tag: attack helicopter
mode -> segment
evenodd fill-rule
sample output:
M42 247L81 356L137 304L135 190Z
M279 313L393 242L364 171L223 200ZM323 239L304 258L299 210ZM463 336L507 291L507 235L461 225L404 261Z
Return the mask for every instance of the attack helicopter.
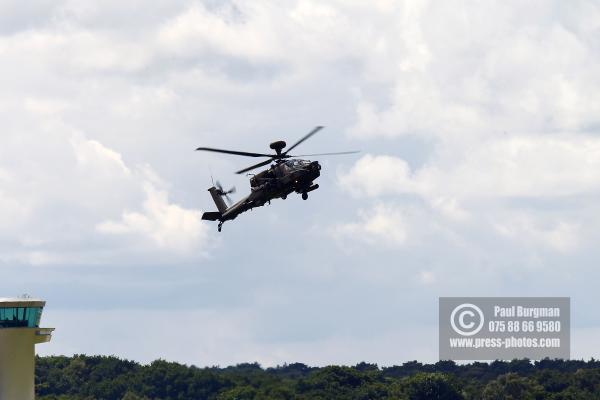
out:
M308 193L318 189L320 185L313 183L320 175L321 166L318 162L297 158L315 156L355 154L359 151L295 155L288 154L295 148L321 130L323 126L317 126L285 151L283 151L287 144L282 140L275 141L270 144L270 148L275 151L275 154L268 154L228 150L205 147L200 147L195 150L260 158L265 157L269 159L235 172L241 174L274 163L267 169L250 177L251 193L240 200L232 204L228 195L235 192L235 188L225 191L218 181L212 187L208 189L218 210L203 213L202 220L219 221L218 229L221 233L223 222L234 219L243 212L262 206L274 199L280 198L284 200L293 192L301 194L303 200L308 200ZM230 205L226 204L223 198L227 199Z

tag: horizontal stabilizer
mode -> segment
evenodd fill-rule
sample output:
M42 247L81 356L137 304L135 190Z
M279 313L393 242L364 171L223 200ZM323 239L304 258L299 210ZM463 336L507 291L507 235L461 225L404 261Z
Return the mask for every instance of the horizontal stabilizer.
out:
M215 221L220 219L222 215L220 212L204 212L202 216L202 220L204 220Z

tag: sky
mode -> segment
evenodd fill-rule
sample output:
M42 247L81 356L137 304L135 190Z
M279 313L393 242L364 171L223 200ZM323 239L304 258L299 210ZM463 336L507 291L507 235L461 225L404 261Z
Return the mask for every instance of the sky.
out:
M42 325L56 328L52 342L37 347L39 354L106 354L146 362L160 358L204 367L257 361L266 366L295 362L319 365L371 362L389 366L411 360L437 361L437 305L439 296L571 296L573 358L600 357L598 301L600 218L600 6L597 1L390 1L386 0L184 1L141 1L7 0L0 2L0 219L0 292L4 297L26 293L47 300ZM248 176L233 174L256 160L193 151L199 145L262 152L275 140L295 141L319 124L327 127L297 149L303 154L361 149L358 155L318 158L323 167L318 189L304 202L296 195L243 215L217 232L215 224L201 220L202 212L216 209L208 192L212 175L226 186L237 186L236 199L249 191Z

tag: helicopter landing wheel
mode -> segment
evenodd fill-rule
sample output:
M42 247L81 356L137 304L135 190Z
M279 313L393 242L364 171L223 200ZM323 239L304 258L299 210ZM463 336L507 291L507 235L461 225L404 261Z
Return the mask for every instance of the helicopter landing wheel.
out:
M221 232L222 230L222 223L219 223L218 226L218 232Z
M305 192L302 193L302 198L303 200L307 200L308 198L308 194Z
M287 195L284 195L280 197L282 198L280 199L285 200L287 197Z

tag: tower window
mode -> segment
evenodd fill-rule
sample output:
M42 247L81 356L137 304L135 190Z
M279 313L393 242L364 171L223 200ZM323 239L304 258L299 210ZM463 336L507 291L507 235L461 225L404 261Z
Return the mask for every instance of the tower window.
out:
M7 307L5 308L0 308L0 328L25 327L39 327L42 309L41 307Z

